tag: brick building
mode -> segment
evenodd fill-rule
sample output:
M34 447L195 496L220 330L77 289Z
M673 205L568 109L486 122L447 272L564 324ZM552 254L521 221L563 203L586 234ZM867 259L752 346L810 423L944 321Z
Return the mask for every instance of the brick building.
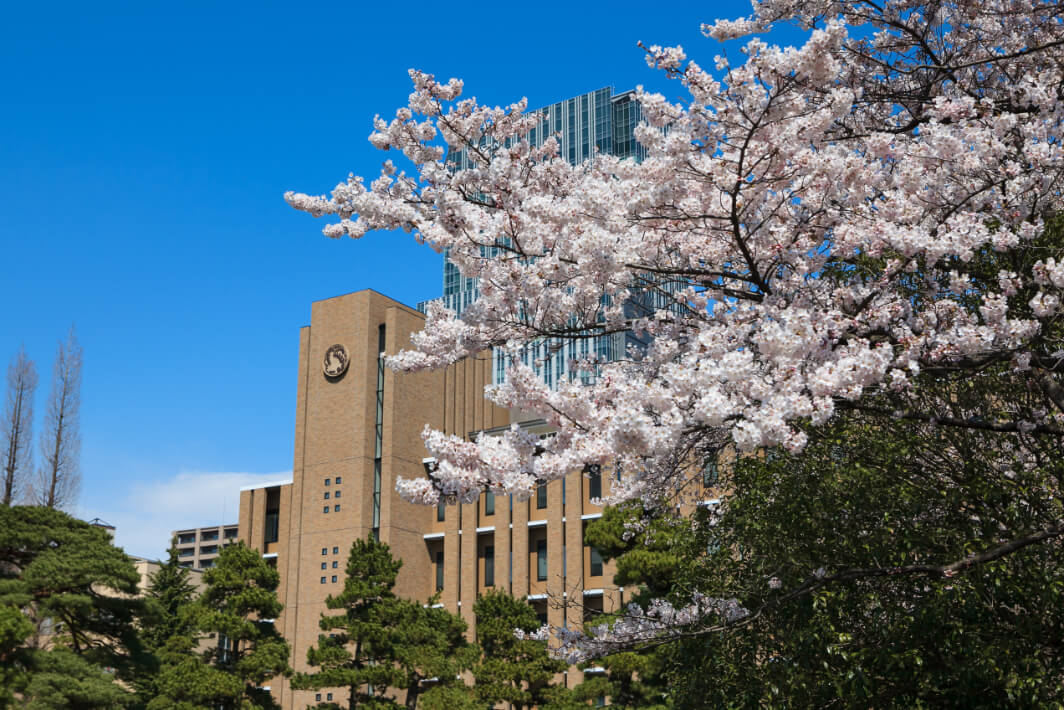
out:
M354 540L376 533L403 561L396 592L408 598L427 599L439 590L444 607L463 616L474 634L472 606L477 595L489 588L500 588L529 599L547 623L577 627L583 623L584 608L612 610L622 603L622 591L611 585L613 570L583 543L584 526L601 512L590 500L608 492L609 478L575 472L542 488L526 502L484 494L477 503L436 508L414 505L401 500L394 490L396 477L424 476L426 463L421 433L426 425L462 436L508 427L514 421L534 432L548 433L542 421L526 420L483 399L483 388L491 379L490 357L467 359L442 371L413 374L396 373L384 367L381 353L397 353L423 324L422 313L375 292L366 290L313 303L311 324L301 329L296 404L295 449L292 479L243 489L240 496L239 537L278 566L281 579L279 597L286 608L277 626L293 647L293 667L306 671L306 650L317 642L325 597L342 589L347 554ZM313 691L294 691L281 678L270 685L284 708L304 707L315 700ZM581 672L572 668L565 679L570 686L580 681ZM343 703L344 689L335 689L333 698Z

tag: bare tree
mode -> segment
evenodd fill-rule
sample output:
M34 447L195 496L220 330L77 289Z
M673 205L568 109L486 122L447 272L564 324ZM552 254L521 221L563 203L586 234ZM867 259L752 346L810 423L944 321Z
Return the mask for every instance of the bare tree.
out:
M27 477L32 469L32 448L33 401L38 378L34 363L27 356L23 345L9 366L7 374L7 402L0 425L0 444L3 457L3 483L1 504L7 506L16 500Z
M79 420L82 353L72 325L66 341L59 344L54 368L51 392L48 401L41 441L42 464L39 469L32 497L36 504L52 508L62 508L74 505L80 490L80 445Z

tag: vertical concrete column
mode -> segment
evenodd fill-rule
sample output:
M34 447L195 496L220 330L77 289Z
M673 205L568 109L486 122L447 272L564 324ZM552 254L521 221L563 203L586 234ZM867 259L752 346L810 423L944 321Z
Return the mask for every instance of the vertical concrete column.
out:
M469 624L468 633L472 640L474 622L473 605L477 597L478 579L477 537L476 529L477 521L477 503L461 504L461 529L459 587L461 606L461 616Z
M444 548L444 587L441 600L446 609L454 613L458 612L460 568L460 506L448 505L446 509Z
M555 626L563 626L565 622L565 607L568 603L567 591L565 581L566 565L564 555L566 550L563 518L565 513L563 504L562 481L558 480L547 485L547 510L538 512L544 513L547 520L547 558L548 562L547 593L549 597L548 612L548 623Z
M512 523L512 517L510 509L509 496L497 495L495 502L495 576L495 587L512 593L512 583L510 577L510 556L513 552L511 540L512 536L510 527Z
M512 530L513 578L512 587L512 593L515 597L522 598L529 594L529 553L528 518L529 504L527 500L519 500L513 499Z
M260 502L255 499L254 490L245 490L240 492L240 501L238 523L238 538L248 546L254 549L260 549L260 547L254 544L251 535L252 522L255 512L255 505Z
M582 475L579 471L566 475L565 535L566 553L566 575L565 586L570 596L567 606L567 624L569 629L578 629L582 627L583 609L581 591L584 587L583 522L581 518L583 508ZM574 677L570 671L570 681Z

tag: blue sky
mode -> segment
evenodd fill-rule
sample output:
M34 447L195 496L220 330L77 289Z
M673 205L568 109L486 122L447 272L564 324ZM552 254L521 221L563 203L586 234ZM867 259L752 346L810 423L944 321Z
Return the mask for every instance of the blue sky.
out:
M40 373L37 432L57 342L74 323L84 350L82 425L83 492L77 513L117 524L118 542L133 554L160 555L172 528L235 521L239 486L291 471L298 329L308 321L311 301L369 287L411 304L441 293L441 257L402 235L376 234L357 242L327 240L319 222L285 206L283 191L326 192L350 172L375 175L383 156L366 142L374 113L390 117L409 95L408 67L465 79L466 94L499 105L527 96L533 108L610 84L621 90L643 84L679 99L683 89L647 67L635 43L680 44L707 68L721 46L700 36L700 22L748 14L750 5L743 1L716 3L543 3L457 6L453 3L341 3L298 7L291 3L8 3L0 27L0 65L6 69L0 96L0 367L5 367L23 342Z

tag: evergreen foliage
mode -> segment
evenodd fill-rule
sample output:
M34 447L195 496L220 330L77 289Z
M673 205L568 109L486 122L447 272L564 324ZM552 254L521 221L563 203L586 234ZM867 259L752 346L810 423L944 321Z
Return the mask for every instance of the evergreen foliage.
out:
M21 708L60 708L123 707L132 703L134 698L119 681L130 682L145 671L147 658L141 647L135 624L144 612L144 602L137 598L139 577L129 558L113 545L106 531L75 519L58 510L41 507L0 507L0 708L17 701Z
M458 676L472 665L477 650L465 640L466 623L443 609L397 598L393 590L402 562L393 558L387 544L369 538L355 541L349 554L343 591L326 598L327 608L339 614L323 614L319 623L324 633L316 646L308 650L308 663L320 670L294 676L291 686L301 689L346 688L349 694L348 706L369 708L422 707L471 707L469 695ZM389 688L405 691L405 704L386 694ZM321 708L340 706L322 703Z
M277 707L269 691L262 687L273 677L289 674L289 645L276 631L273 621L283 609L276 596L279 574L258 553L242 543L225 546L214 567L204 572L205 590L194 602L179 612L174 631L158 651L162 669L157 680L159 693L148 705L149 710L188 710L203 706L227 710ZM180 587L174 575L167 573L171 588L159 590L160 595L179 605ZM216 640L204 653L197 650L197 641L203 635Z
M515 636L516 629L531 633L541 626L535 611L527 602L500 590L491 590L479 597L473 606L477 621L477 641L484 654L474 670L476 698L486 706L492 707L500 703L508 703L518 710L534 707L562 706L566 701L566 689L554 684L554 677L567 669L567 663L550 657L546 642L527 638L520 639Z
M151 656L151 668L136 678L134 684L143 705L164 694L159 684L163 667L181 662L186 654L174 651L190 645L196 634L189 608L195 598L195 588L190 580L192 572L180 564L176 547L176 540L172 540L167 559L150 577L148 589L145 594L146 612L141 624L140 633L142 643Z

